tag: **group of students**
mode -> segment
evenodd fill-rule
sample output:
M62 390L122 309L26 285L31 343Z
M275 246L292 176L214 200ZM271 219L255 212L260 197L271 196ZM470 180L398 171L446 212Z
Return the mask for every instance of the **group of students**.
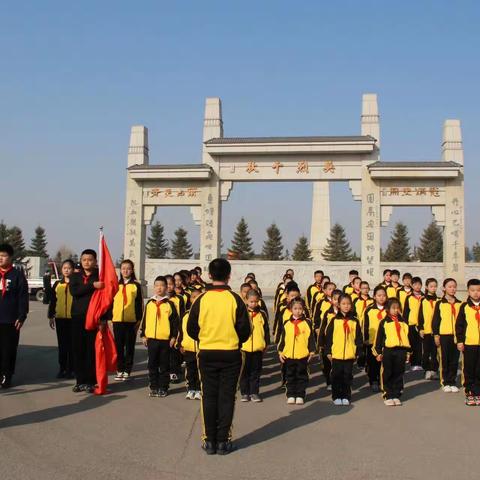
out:
M426 380L439 380L444 393L459 392L456 382L460 356L462 352L462 381L465 391L465 403L469 406L480 406L480 280L472 279L467 282L468 298L463 302L456 298L457 282L452 277L443 280L443 297L437 297L438 280L429 277L425 282L425 291L422 290L422 280L405 272L400 285L400 271L387 269L382 283L374 288L372 298L369 284L361 279L356 270L349 271L350 281L341 291L320 269L314 273L315 282L307 288L305 297L301 297L299 288L293 277L293 271L288 269L275 293L275 317L273 329L282 365L282 376L287 390L287 404L303 404L308 377L308 364L316 353L320 354L320 363L335 405L350 405L354 363L366 370L371 388L375 392L381 391L386 406L401 405L400 398L404 388L404 375L407 363L413 371L424 370Z

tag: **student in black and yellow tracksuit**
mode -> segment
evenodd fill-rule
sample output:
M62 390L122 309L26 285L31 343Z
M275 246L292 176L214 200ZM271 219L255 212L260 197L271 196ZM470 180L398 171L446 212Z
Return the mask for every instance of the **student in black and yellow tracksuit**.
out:
M71 311L73 297L72 297L69 286L71 273L73 273L74 265L73 261L69 260L65 260L62 264L61 270L62 274L62 279L56 282L53 286L50 293L50 301L48 311L49 324L51 328L56 330L58 346L58 353L59 371L56 378L73 378L73 373L74 369L72 348Z
M276 339L279 337L279 332L281 329L284 320L290 317L291 313L289 306L292 300L300 297L300 290L298 286L295 282L290 282L287 286L281 300L277 305L275 312L273 328L273 334Z
M125 381L129 379L133 366L137 331L143 316L143 299L140 285L136 280L133 261L127 259L121 262L120 268L119 289L114 298L113 304L112 317L113 330L117 354L117 373L114 380L121 381Z
M285 367L286 390L287 404L303 405L306 397L306 390L308 383L308 363L315 353L315 343L313 326L310 320L304 316L305 306L303 300L297 298L291 302L291 308L292 314L289 319L284 322L281 331L278 349L280 361Z
M403 392L405 367L410 349L410 344L408 338L408 323L400 316L401 308L400 301L396 298L390 298L387 302L385 309L387 313L386 317L379 324L373 348L373 353L376 357L377 361L382 364L381 375L381 387L383 392L384 402L386 406L401 406L400 396Z
M175 305L172 303L167 293L167 279L163 276L158 276L154 282L154 291L155 295L146 303L141 326L140 334L143 344L148 348L148 369L149 375L150 397L166 397L168 393L169 383L169 359L170 349L175 344L179 326L179 319Z
M202 388L203 440L202 447L207 454L228 454L234 449L231 439L231 431L236 393L243 363L243 357L240 347L251 335L251 326L246 307L240 296L233 292L228 285L231 273L231 265L227 260L218 258L209 263L209 275L213 283L206 286L206 291L192 306L187 325L187 333L199 343L198 363Z
M400 301L402 312L403 318L405 318L404 312L406 299L408 296L412 294L412 282L413 278L410 273L407 272L403 274L402 279L403 284L397 291L397 296Z
M410 363L412 371L421 371L422 355L422 340L419 333L418 325L421 303L423 299L422 286L422 280L418 277L412 277L412 290L410 294L405 297L405 302L402 311L402 315L409 325L409 340L411 348L411 352Z
M467 282L468 297L467 301L461 305L457 318L455 330L458 350L463 353L463 384L465 391L466 398L465 403L469 406L480 406L480 279L472 279Z
M403 286L399 283L400 273L398 270L394 269L391 272L390 280L390 284L386 287L387 299L392 298L398 298L398 292L402 287Z
M368 282L362 281L360 285L360 295L353 300L353 310L360 324L361 329L363 333L363 325L365 314L367 308L374 303L374 299L369 295L370 288ZM365 368L367 352L365 344L360 355L357 360L357 364L361 369Z
M198 346L198 342L191 338L188 334L187 327L190 311L187 311L183 317L181 327L177 341L178 346L183 356L185 363L185 374L187 390L186 399L193 400L191 399L201 400L201 392L197 361ZM191 305L195 302L202 293L200 290L192 290L190 297Z
M267 318L268 321L269 317L269 313L267 305L262 296L262 292L256 280L253 280L249 282L251 287L259 294L259 302L258 304L261 310L266 314Z
M244 365L240 381L241 401L244 402L251 401L257 403L263 401L259 395L260 377L262 368L264 352L270 342L268 318L265 312L260 308L259 304L260 296L256 290L252 289L247 293L246 302L252 328L252 332L247 341L243 343L241 348L244 353Z
M336 288L335 284L331 282L327 282L323 287L324 295L322 299L314 304L314 309L312 313L312 319L315 330L319 329L323 319L326 313L332 306L332 300L333 292L335 291L340 292Z
M185 311L190 309L190 292L186 288L187 282L187 278L184 273L180 271L173 274L174 280L174 287L175 293L183 298L185 309Z
M326 329L325 338L325 351L332 364L332 370L331 374L332 384L332 399L335 405L349 405L351 401L351 388L353 377L353 365L361 350L363 343L362 335L360 325L352 310L352 303L350 295L346 294L342 294L339 298L339 311L330 322Z
M361 289L360 286L362 282L361 278L357 276L352 281L351 287L352 285L351 293L349 293L353 302L359 297L361 293Z
M342 292L350 295L352 294L354 290L353 281L355 278L359 277L359 273L358 270L350 270L349 273L349 283L343 287Z
M316 270L314 273L314 283L307 288L306 301L308 307L311 312L313 311L313 303L312 305L314 295L319 292L322 292L322 282L324 274L322 270Z
M363 338L366 349L366 371L369 379L369 383L372 391L376 392L380 391L380 365L372 351L379 323L385 318L386 314L385 306L387 299L385 287L380 285L374 288L374 303L368 307L365 312L363 324Z
M321 305L318 306L314 323L314 328L317 341L317 347L319 352L322 371L325 378L327 389L329 392L331 389L331 374L332 364L330 359L329 359L325 350L325 339L326 329L330 322L336 315L338 313L339 299L342 293L342 290L334 290L330 299ZM319 324L319 313L322 312L326 305L331 306L325 312L322 317Z
M425 380L435 380L439 378L438 373L439 365L437 355L437 348L434 339L432 329L432 323L433 315L438 298L436 292L438 285L435 278L430 278L425 281L426 292L420 306L418 324L418 329L422 342L422 367L425 371Z
M286 295L285 294L285 290L288 283L293 282L293 278L291 275L285 274L283 277L283 281L277 286L274 297L274 311L276 311L278 304L283 300Z
M456 393L459 391L456 385L456 380L459 363L459 353L455 339L455 324L462 302L455 297L457 284L454 278L446 278L443 283L444 295L441 300L436 303L432 321L432 330L434 337L435 343L439 350L440 366L440 379L442 388L445 393L452 392Z

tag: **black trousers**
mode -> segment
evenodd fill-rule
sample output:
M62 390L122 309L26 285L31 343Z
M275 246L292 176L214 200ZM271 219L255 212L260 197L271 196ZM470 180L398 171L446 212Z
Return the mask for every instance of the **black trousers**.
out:
M367 348L364 344L361 349L361 353L358 358L357 361L357 363L358 367L362 369L366 367L366 360L367 352Z
M95 342L97 331L87 331L85 328L85 316L80 316L71 318L72 349L74 370L77 384L81 384L96 385L95 355Z
M332 386L332 396L333 400L340 399L346 399L351 400L351 389L353 378L353 370L354 360L340 360L332 359L332 366L331 376Z
M183 355L186 364L185 373L186 380L187 390L200 391L200 383L198 370L197 359L197 352L185 351Z
M480 396L480 346L475 346L465 345L463 355L463 374L464 386L466 394L470 394L476 396Z
M250 395L259 393L260 378L263 361L263 351L258 351L256 352L244 352L244 364L240 384L240 390L242 395Z
M407 350L403 348L384 348L383 353L383 359L381 363L381 382L384 398L388 400L400 398L404 385L404 380L405 366L407 354Z
M433 334L425 334L422 340L422 346L423 350L422 359L422 368L426 371L432 371L437 372L439 367L438 359L437 354L437 348L435 344Z
M440 346L439 350L441 382L442 386L456 386L456 380L459 363L459 352L453 335L440 335Z
M305 398L309 378L308 373L308 357L301 359L285 359L286 383L286 397L298 397Z
M408 336L411 347L411 352L410 362L411 366L421 366L422 362L422 340L416 326L410 324Z
M203 431L203 439L212 442L224 442L231 439L235 400L237 390L243 362L243 356L241 350L203 350L198 353L198 362L201 384L202 395Z
M55 325L58 347L58 359L60 370L66 372L70 372L74 371L72 340L72 331L71 327L72 323L72 319L56 318L55 321Z
M369 380L369 384L371 385L375 383L380 384L380 377L381 363L377 361L375 357L372 352L372 346L367 346L366 365L366 370Z
M148 364L149 382L151 390L157 390L159 389L167 391L169 387L170 378L169 375L169 362L170 348L168 340L149 339L147 340L148 358Z
M117 352L117 371L131 373L133 365L136 339L136 331L134 322L112 322L116 348Z
M169 373L171 374L175 374L180 377L181 373L182 355L180 351L174 347L170 348L169 361Z
M14 324L0 324L0 376L6 376L7 378L11 378L15 371L16 358L19 340L19 331L16 329Z
M331 384L331 376L332 364L330 360L325 353L324 354L322 350L322 370L325 377L326 382L327 386Z

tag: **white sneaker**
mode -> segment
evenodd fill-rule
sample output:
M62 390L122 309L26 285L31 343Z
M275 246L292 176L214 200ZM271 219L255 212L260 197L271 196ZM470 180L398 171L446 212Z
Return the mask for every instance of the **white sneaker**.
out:
M343 404L342 399L336 399L333 401L334 405L338 406L342 406Z
M117 372L114 378L115 381L122 381L123 379L123 372Z
M327 385L327 391L332 391L332 386L331 385Z
M125 381L129 379L130 378L130 374L127 372L123 372L122 380L123 379Z
M419 371L423 370L422 367L417 365L418 366L413 366L411 367L411 371Z
M430 371L426 371L425 374L425 380L431 380L432 378L432 372Z
M195 391L194 394L195 392L194 399L197 400L201 400L202 398L201 391Z
M287 400L287 404L289 405L293 405L297 402L296 401L295 397L288 397Z
M193 400L195 397L195 391L191 390L189 390L189 392L188 390L185 398L189 400Z
M451 386L447 385L446 385L442 387L443 392L447 393L451 393L452 391L452 390Z
M451 387L451 392L453 393L457 393L459 392L459 388L456 386L451 386L450 389Z
M304 403L304 399L301 397L296 397L295 402L296 405L303 405Z
M170 375L170 381L176 381L178 380L178 376L174 373L173 373L171 374Z
M402 405L402 401L401 403L400 399L396 398L392 400L394 401L393 402L395 406L400 406Z
M347 399L342 399L342 405L344 406L348 406L350 405L350 401Z
M384 404L387 406L395 406L395 404L393 400L394 399L386 399L388 400L384 400Z

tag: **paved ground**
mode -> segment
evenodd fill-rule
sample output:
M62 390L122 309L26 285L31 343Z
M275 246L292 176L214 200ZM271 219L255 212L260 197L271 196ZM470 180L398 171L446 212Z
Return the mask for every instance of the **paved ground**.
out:
M72 381L55 381L56 363L55 335L47 326L45 306L32 302L31 314L22 334L15 388L0 394L0 476L1 480L20 479L75 479L79 478L130 479L225 479L320 478L354 480L384 478L404 480L422 478L427 479L478 478L478 439L480 408L465 408L461 394L443 394L436 383L422 381L418 374L408 374L403 407L386 408L378 395L372 395L366 387L364 374L355 378L354 402L351 407L333 407L317 367L313 371L306 405L299 407L286 407L284 394L280 389L277 362L272 352L266 358L262 388L264 404L237 404L234 434L240 450L227 457L207 457L199 448L200 429L199 402L184 400L184 388L177 384L166 399L148 399L146 385L146 351L141 345L137 345L137 365L132 382L112 385L112 394L102 397L71 393Z

